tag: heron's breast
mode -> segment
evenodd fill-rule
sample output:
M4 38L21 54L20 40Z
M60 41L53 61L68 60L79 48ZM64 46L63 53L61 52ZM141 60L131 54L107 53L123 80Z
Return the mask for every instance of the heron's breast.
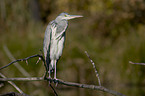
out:
M52 59L56 59L57 51L58 50L57 45L57 40L51 40L50 53L50 58Z
M63 39L57 40L51 40L50 52L50 56L51 60L54 59L59 59L60 55L61 56L63 48L64 42L64 37L61 38Z

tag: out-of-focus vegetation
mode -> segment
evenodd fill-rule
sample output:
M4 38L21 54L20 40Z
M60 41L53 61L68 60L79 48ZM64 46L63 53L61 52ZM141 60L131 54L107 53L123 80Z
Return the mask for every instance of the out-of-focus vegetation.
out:
M145 96L145 66L133 65L129 64L128 61L141 62L145 62L145 0L78 0L0 0L0 66L3 66L11 62L8 57L4 51L3 46L6 44L13 55L16 59L22 58L36 54L41 53L40 48L42 51L43 43L43 38L46 27L49 22L54 19L59 13L63 12L67 12L70 14L77 14L82 15L85 17L69 21L69 25L68 29L66 33L66 38L65 47L61 58L58 63L57 68L57 77L66 81L70 81L74 82L92 84L98 84L95 75L93 68L84 52L86 49L96 64L100 74L100 78L103 86L108 88L125 94L128 96ZM47 82L15 82L25 93L30 95L37 96L43 96L54 95L49 86ZM58 84L57 91L60 96L97 96L95 95L104 96L109 96L109 94L101 92L97 92L92 90L74 88L66 87ZM38 59L34 59L28 60L28 65L24 62L19 62L24 68L32 76L43 76L44 68L41 61L37 65L35 64ZM17 69L15 66L11 65L11 66L7 68L0 71L1 72L8 77L24 77ZM5 82L5 86L0 88L0 93L8 92L12 91L16 91L13 87Z

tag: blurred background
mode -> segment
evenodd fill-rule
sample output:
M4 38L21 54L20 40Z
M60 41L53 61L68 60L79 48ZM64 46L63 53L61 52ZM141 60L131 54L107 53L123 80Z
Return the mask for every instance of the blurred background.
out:
M18 59L24 58L36 54L41 54L41 50L43 49L43 40L46 27L49 22L54 19L62 12L66 12L70 14L77 15L82 15L85 17L72 20L69 21L69 26L66 33L66 40L65 45L62 56L59 61L57 65L57 78L67 81L81 83L98 85L98 82L92 65L89 60L84 51L88 51L89 54L95 63L100 75L101 82L103 86L107 88L124 94L128 96L145 96L145 66L137 65L133 65L128 63L129 61L138 62L145 62L145 0L78 0L0 0L0 67L6 65L11 62L13 58ZM42 61L36 64L38 58L34 58L29 60L27 65L26 62L19 62L26 72L27 73L21 72L20 68L13 65L0 71L2 73L7 77L42 77L45 69L43 65ZM54 96L54 94L50 87L48 87L48 83L44 81L37 81L33 82L15 82L17 86L21 88L26 94L33 96ZM107 93L93 90L70 87L59 85L55 88L59 96L113 96ZM0 89L0 94L13 91L17 92L11 85L4 81L4 85Z

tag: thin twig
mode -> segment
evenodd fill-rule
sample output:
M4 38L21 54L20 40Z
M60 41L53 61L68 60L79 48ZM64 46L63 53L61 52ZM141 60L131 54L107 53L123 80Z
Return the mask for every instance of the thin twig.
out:
M37 55L33 55L23 59L18 59L10 63L9 64L2 67L0 67L0 70L5 68L17 62L21 61L25 61L31 58L38 57L40 57L43 62L45 62L45 61L42 55L36 54ZM45 65L45 64L44 63L44 65Z
M134 64L141 65L145 65L145 63L135 63L131 61L129 61L130 64Z
M49 85L53 91L55 95L56 96L58 96L57 92L55 90L51 84L50 82Z
M30 75L17 61L14 65L24 76L29 77L30 77ZM6 54L10 59L12 61L16 60L9 50L5 44L3 47L3 48ZM27 64L27 59L26 62Z
M37 65L41 59L40 56L36 63Z
M35 55L34 55L27 57L23 59L18 59L14 61L13 61L10 63L2 67L0 67L0 70L5 68L17 62L24 61L26 61L27 64L27 60L31 58L38 57L39 57L39 60L41 57L41 61L42 60L45 67L45 75L44 76L45 78L48 72L48 68L45 62L45 58L44 60L42 53L41 55L37 54Z
M8 81L8 83L12 85L19 93L23 93L23 91L17 86L16 85L16 84L11 81ZM0 75L2 78L6 78L1 72Z
M0 81L44 81L45 80L56 83L68 86L78 87L81 88L85 88L89 89L102 91L105 92L118 96L126 96L122 94L112 90L110 90L102 86L91 85L76 83L63 81L59 79L55 80L57 79L54 79L46 77L45 79L42 77L33 77L29 78L0 78Z
M11 92L7 92L9 93L0 94L0 96L30 96L24 93Z
M96 74L96 76L98 79L99 86L101 86L100 77L99 79L99 74L96 67L94 62L93 61L90 57L88 53L87 52L86 50L85 52L87 56L90 60L90 61L92 64Z

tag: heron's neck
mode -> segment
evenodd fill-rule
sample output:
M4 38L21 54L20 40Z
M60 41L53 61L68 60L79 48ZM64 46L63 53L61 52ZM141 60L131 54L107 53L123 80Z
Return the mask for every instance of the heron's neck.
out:
M61 22L68 23L68 21L67 20L63 20L55 19L55 23L58 24L63 23Z
M68 21L66 20L57 21L55 20L56 25L60 27L64 27L68 26Z
M57 33L65 32L67 28L68 24L68 21L66 20L62 20L58 22L55 21L55 23L57 27Z

